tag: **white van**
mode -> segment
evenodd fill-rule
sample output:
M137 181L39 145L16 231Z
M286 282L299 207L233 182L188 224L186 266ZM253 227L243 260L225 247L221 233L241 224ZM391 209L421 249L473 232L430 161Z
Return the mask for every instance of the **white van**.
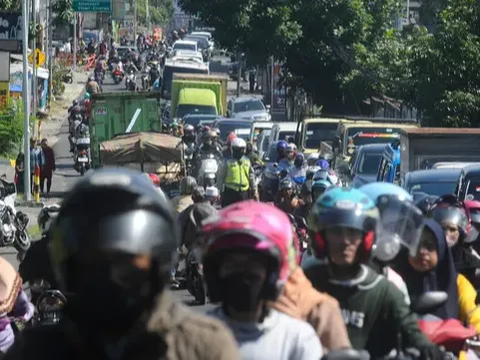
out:
M272 129L273 125L275 125L271 122L263 121L254 121L252 125L252 129L250 141L254 144L257 142L258 137L263 131Z
M271 132L270 138L270 142L278 141L283 140L287 141L291 138L295 139L295 135L297 128L297 122L278 122L273 125Z
M174 51L181 50L185 50L197 52L198 50L197 46L197 42L193 41L181 40L177 40L173 45L173 49Z

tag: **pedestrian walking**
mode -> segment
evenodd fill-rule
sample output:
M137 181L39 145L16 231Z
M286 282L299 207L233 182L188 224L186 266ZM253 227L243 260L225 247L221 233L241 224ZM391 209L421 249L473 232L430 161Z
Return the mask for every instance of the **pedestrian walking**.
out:
M45 193L49 196L51 189L53 172L56 170L54 150L48 145L48 141L44 138L41 142L42 154L42 160L43 160L41 169L40 180L40 192L44 193L45 180L46 182L46 188L47 192Z

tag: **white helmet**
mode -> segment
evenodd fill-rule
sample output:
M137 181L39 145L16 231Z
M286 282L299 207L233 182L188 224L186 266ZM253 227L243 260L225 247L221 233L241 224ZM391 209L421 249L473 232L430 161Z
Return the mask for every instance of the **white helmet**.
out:
M237 137L238 138L233 139L231 143L231 147L234 148L246 148L246 141L242 139Z
M307 159L308 162L313 162L319 159L320 154L318 153L313 153L309 155Z
M45 206L41 209L41 210L37 218L37 222L40 230L42 234L43 235L47 233L52 222L57 216L60 210L60 205L56 204Z

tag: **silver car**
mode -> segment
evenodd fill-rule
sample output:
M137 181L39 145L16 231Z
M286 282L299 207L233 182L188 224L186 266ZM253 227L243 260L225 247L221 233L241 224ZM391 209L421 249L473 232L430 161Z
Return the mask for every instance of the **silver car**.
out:
M241 119L257 121L271 121L270 107L269 105L265 106L261 100L257 98L253 97L239 97L235 98L229 100L227 107L227 116L232 117L237 119Z

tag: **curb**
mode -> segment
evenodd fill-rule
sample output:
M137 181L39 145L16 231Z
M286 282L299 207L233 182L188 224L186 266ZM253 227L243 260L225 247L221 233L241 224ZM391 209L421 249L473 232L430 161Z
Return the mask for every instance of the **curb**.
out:
M43 208L45 205L46 204L42 202L38 202L38 203L31 200L31 201L16 200L15 202L15 206L19 206L33 208Z

